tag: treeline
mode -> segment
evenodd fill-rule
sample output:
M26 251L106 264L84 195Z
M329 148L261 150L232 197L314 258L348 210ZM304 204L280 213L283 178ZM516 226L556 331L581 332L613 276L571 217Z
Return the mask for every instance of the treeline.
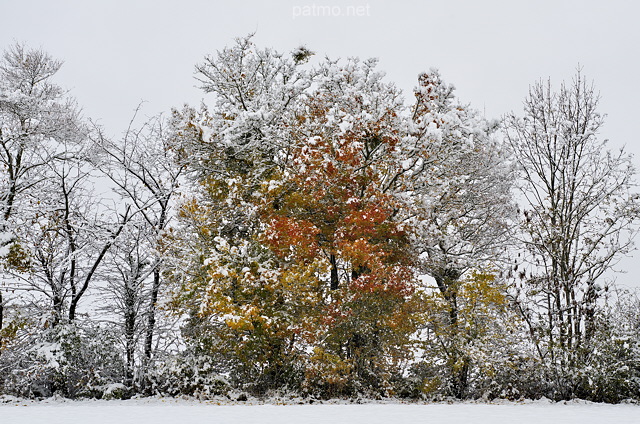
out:
M376 68L376 60L321 60L303 46L287 54L256 47L248 36L196 65L196 77L206 95L206 105L172 110L169 116L140 119L138 110L124 136L115 138L81 115L75 101L53 79L62 64L43 52L17 44L7 48L0 62L0 254L0 394L40 398L50 396L120 398L141 395L256 396L454 398L577 398L609 402L640 398L640 300L610 283L612 267L632 249L640 208L630 156L623 151L610 152L598 134L603 121L595 91L578 71L571 84L534 83L526 99L523 117L510 114L495 122L459 101L435 69L419 76L412 103Z

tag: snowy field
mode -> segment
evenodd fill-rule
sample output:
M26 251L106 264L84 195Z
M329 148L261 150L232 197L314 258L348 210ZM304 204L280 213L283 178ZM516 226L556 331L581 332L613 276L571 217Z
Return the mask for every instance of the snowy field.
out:
M627 404L616 405L598 404L583 402L553 403L546 401L515 403L483 404L479 403L430 404L424 405L395 403L286 405L262 404L217 404L213 402L200 402L170 399L147 399L123 401L56 401L34 402L3 399L5 403L0 404L0 424L144 424L196 424L257 423L298 424L332 423L367 424L425 423L468 424L503 423L526 424L559 424L563 423L590 424L613 424L640 423L640 406Z

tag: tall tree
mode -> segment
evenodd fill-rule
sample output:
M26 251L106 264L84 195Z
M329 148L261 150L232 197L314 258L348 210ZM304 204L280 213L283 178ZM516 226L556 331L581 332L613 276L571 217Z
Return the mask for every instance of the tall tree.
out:
M94 162L112 182L116 194L140 216L127 231L137 242L132 246L129 240L122 240L122 246L118 246L118 254L124 261L118 266L119 272L118 282L110 289L112 294L120 293L116 296L122 303L120 311L123 315L127 348L127 365L132 366L134 349L132 336L134 327L144 327L143 353L147 367L152 358L154 337L156 332L157 304L163 281L164 257L162 241L174 215L172 210L185 166L179 163L171 147L170 132L165 128L166 120L160 116L153 117L138 127L133 126L140 109L138 107L129 127L121 140L114 141L105 136L99 128L96 134ZM147 276L151 277L149 290L143 289ZM144 315L139 309L138 302L146 302ZM147 320L144 325L139 322L144 316Z
M570 85L562 84L557 92L552 90L551 83L538 82L532 86L524 103L524 118L512 114L506 117L504 134L512 149L520 169L521 182L520 189L524 205L520 229L526 260L520 270L517 294L524 318L528 322L541 359L552 365L557 390L556 397L572 396L574 369L593 353L591 342L597 330L596 324L600 298L606 290L606 273L610 272L618 259L630 251L636 230L640 204L638 195L632 191L634 172L630 156L621 149L615 153L607 149L607 141L600 139L598 134L605 120L597 110L599 99L592 85L588 85L579 71Z
M280 174L291 150L290 126L295 124L302 99L311 82L302 67L307 53L291 58L269 49L257 49L249 37L238 39L234 45L206 58L204 63L196 65L197 77L205 91L212 96L213 105L197 110L188 107L172 115L174 150L187 166L188 173L193 179L196 195L184 204L180 211L183 237L176 234L174 246L177 258L184 260L172 269L172 276L186 284L180 294L181 307L189 311L192 318L185 334L200 334L192 339L196 351L202 351L221 360L233 378L243 380L257 392L283 385L295 371L291 366L299 345L291 343L291 337L295 338L290 320L299 313L285 313L289 308L298 309L298 302L283 303L275 258L259 241L264 229L259 217L260 197L265 190L264 184Z
M292 129L297 142L285 170L286 178L274 182L263 208L263 218L267 223L266 244L285 262L304 268L306 264L316 268L318 261L326 267L324 271L318 269L307 284L321 287L324 300L318 307L325 315L316 324L314 345L318 349L311 361L311 369L326 369L331 362L340 363L341 373L349 369L350 381L341 388L330 383L337 376L312 373L315 388L325 387L325 394L354 391L360 385L363 390L386 390L398 364L410 356L408 334L414 326L409 311L414 279L407 232L398 216L399 201L394 197L398 188L398 176L402 171L400 154L403 124L401 95L394 85L383 81L383 74L376 71L376 60L362 61L351 59L343 63L328 61L318 68L319 80L317 89L309 95L305 119Z
M15 44L5 50L0 61L0 256L5 267L15 272L26 271L28 267L28 249L21 240L21 231L33 225L37 210L41 208L40 202L48 198L50 168L54 161L62 160L67 153L59 147L63 145L76 145L85 138L86 130L79 116L75 101L60 87L52 81L62 64L43 51L28 48L21 44ZM0 289L0 330L4 324L4 308L3 289Z
M445 344L449 345L447 363L451 369L452 379L449 383L453 394L458 397L466 396L467 381L473 361L471 357L462 353L456 329L465 330L459 319L460 308L467 301L460 298L462 287L474 273L494 274L500 267L509 238L510 219L514 210L511 193L514 176L507 155L495 136L497 124L488 121L471 108L458 102L453 93L453 87L443 81L436 69L419 76L419 84L415 91L416 102L413 107L411 132L405 144L405 172L402 177L406 187L405 214L407 222L413 227L413 244L419 259L420 269L434 279L440 295L447 304L448 338L443 338Z

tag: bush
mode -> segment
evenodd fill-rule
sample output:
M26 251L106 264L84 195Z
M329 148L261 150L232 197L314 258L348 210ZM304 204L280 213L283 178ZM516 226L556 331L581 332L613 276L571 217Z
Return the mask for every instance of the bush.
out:
M123 374L123 364L116 347L115 340L109 332L97 326L90 326L81 329L72 323L46 330L26 343L22 352L13 352L14 362L7 370L2 390L7 394L32 398L43 398L56 394L70 398L88 397L101 398L104 390L109 384L118 383Z
M166 396L174 396L183 395L200 397L227 396L232 389L226 378L218 373L212 366L209 358L205 356L195 356L188 353L183 353L176 356L171 356L155 361L154 365L149 369L147 376L148 380L147 388L148 394L156 394Z

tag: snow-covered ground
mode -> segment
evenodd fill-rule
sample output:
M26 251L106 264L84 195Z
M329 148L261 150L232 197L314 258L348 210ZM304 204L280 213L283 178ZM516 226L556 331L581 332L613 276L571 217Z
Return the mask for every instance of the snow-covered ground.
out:
M613 405L582 402L552 403L548 401L488 404L478 403L462 403L410 404L396 403L287 405L267 404L222 404L171 399L143 399L123 401L53 401L35 402L4 399L0 407L0 424L101 424L105 423L126 424L202 424L251 423L304 424L327 423L371 424L382 423L387 424L406 423L487 424L511 423L518 424L558 424L565 423L588 424L640 424L640 406L628 404Z

